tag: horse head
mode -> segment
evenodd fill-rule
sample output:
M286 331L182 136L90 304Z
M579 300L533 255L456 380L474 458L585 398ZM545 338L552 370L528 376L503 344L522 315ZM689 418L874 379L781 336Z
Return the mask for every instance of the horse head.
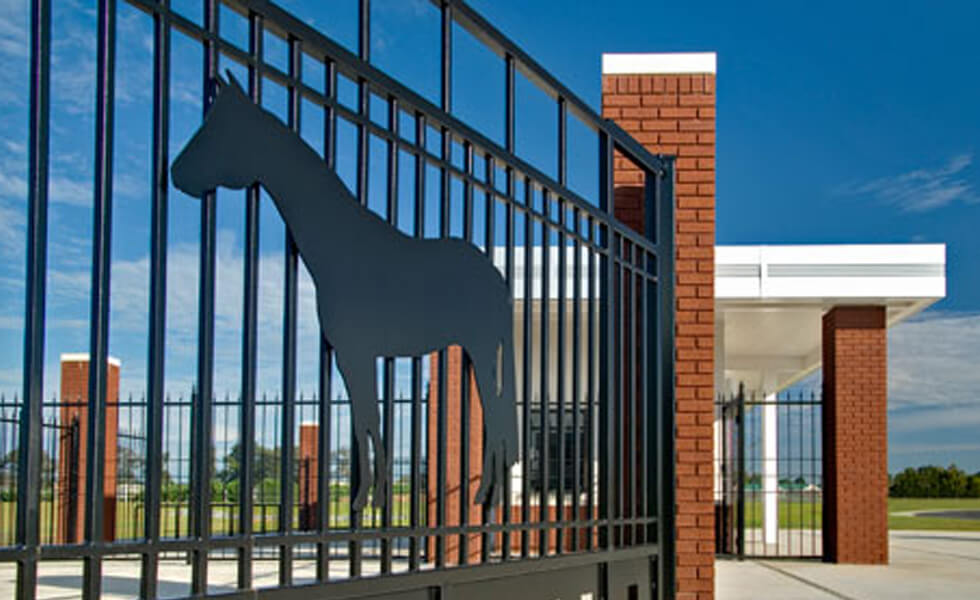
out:
M199 197L219 186L241 189L255 182L258 176L262 152L253 134L253 126L261 124L265 116L246 94L235 78L228 71L228 83L220 78L216 79L217 91L215 99L202 124L174 161L171 170L173 183L180 190L192 196Z

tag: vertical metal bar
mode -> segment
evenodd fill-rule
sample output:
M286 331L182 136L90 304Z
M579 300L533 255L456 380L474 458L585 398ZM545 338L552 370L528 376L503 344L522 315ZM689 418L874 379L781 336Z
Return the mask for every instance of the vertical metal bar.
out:
M675 376L674 366L675 354L674 251L675 219L674 178L675 174L673 157L663 156L664 168L658 179L657 211L658 225L656 230L657 254L658 325L659 329L658 351L659 365L658 400L659 404L658 417L658 483L659 489L657 523L659 560L658 591L664 598L672 597L675 587L675 478Z
M738 490L737 509L737 527L739 534L737 548L738 560L744 560L745 554L745 463L745 409L744 386L740 383L736 403L736 427L737 437L736 446L737 458L736 473Z
M292 234L286 225L284 248L284 290L282 391L283 395L280 464L280 496L279 531L287 535L293 530L294 489L293 482L295 451L295 414L298 290L298 250ZM290 129L298 135L301 129L301 94L298 87L301 76L302 53L301 42L291 36L288 40L289 58L288 71L292 81L287 90L288 96L287 122ZM293 549L291 545L285 544L280 547L279 581L281 586L289 586L292 581L292 569Z
M325 339L320 335L318 363L318 391L319 403L317 407L319 428L318 433L317 467L317 514L316 523L320 534L330 529L329 515L331 488L331 464L332 378L332 349ZM316 579L320 582L329 581L329 564L330 542L320 540L317 544L316 569Z
M615 256L616 239L610 225L615 213L613 186L613 143L606 132L599 132L599 207L607 217L600 225L598 245L607 251L600 259L600 276L603 288L599 309L599 368L600 441L599 448L599 460L602 465L599 490L600 512L606 520L606 525L600 532L600 546L611 550L613 539L613 488L615 484L613 475L614 439L612 412L614 402L617 376L614 353L614 307L615 293L613 271Z
M440 108L447 113L451 112L452 104L451 100L452 96L451 84L452 70L452 43L453 9L451 1L443 0L441 6L441 97Z
M641 488L641 508L643 517L657 516L656 504L657 490L656 482L659 465L650 463L656 460L657 448L660 443L658 424L658 410L661 399L656 381L659 356L657 342L657 321L659 282L658 262L660 257L659 248L655 254L645 250L642 268L643 295L640 351L643 355L639 363L642 373L640 400L642 409L641 423L642 429L642 466L643 480ZM658 241L655 226L660 219L649 215L655 215L658 208L661 172L657 171L646 171L644 183L644 213L648 217L644 236L655 245ZM654 543L656 538L656 527L651 523L642 528L644 544Z
M469 493L470 471L469 442L471 434L471 426L470 361L466 349L461 347L460 376L460 418L459 435L460 443L459 500L459 525L465 528L469 523ZM468 178L463 179L463 239L472 244L473 215L472 200L472 185ZM473 175L473 150L468 141L463 143L463 170L467 177ZM460 533L458 543L458 564L466 564L468 560L468 551L469 533Z
M485 169L487 189L485 196L485 230L484 234L485 246L484 250L491 263L495 263L495 198L493 193L495 182L495 166L493 157L488 153L485 157ZM481 537L480 562L487 562L490 557L492 542L492 536L484 529ZM486 525L491 523L493 513L490 503L485 503L481 509L481 524ZM481 402L488 402L492 400L480 398ZM509 277L506 284L510 285ZM503 481L498 484L505 486Z
M469 479L470 464L469 455L470 451L469 444L471 432L470 422L471 416L470 404L472 400L470 389L470 372L471 362L465 348L460 347L460 394L459 453L459 526L466 527L469 523ZM459 533L458 540L458 553L457 564L462 565L468 563L469 543L469 533Z
M522 407L522 491L521 512L522 516L521 543L521 557L528 558L530 549L530 510L531 490L530 486L531 440L531 409L533 389L532 354L533 344L531 340L533 319L533 277L534 265L533 242L534 221L531 210L533 203L533 190L530 178L525 176L524 181L525 228L524 233L524 269L523 358L522 372L523 382Z
M437 460L438 470L437 475L436 508L436 527L441 531L436 535L435 552L435 561L437 569L445 566L446 536L441 532L446 525L447 467L448 463L447 448L447 430L448 420L447 409L448 397L447 388L448 380L447 373L448 367L447 352L444 348L438 352L438 370L437 427Z
M438 464L436 509L437 515L437 527L441 529L446 526L447 466L447 436L448 370L447 349L441 349L438 354L437 464ZM440 108L447 113L451 112L452 32L452 7L445 1L441 7L441 95ZM445 238L449 237L450 198L450 176L446 166L441 166L440 171L440 237ZM448 165L451 161L451 131L444 125L441 130L441 157ZM446 536L441 533L436 537L435 560L437 569L445 566Z
M513 56L506 54L505 57L505 147L508 153L514 154L515 150L515 61ZM512 168L508 165L508 172L512 172Z
M382 513L382 528L388 530L392 525L393 486L394 444L394 384L395 374L393 357L385 357L383 375L384 387L383 404L385 453L387 457L387 471L385 475L388 482L386 489L386 497ZM398 148L395 141L399 135L399 111L397 99L392 96L388 98L388 126L393 138L387 142L387 186L386 211L388 223L394 227L397 223L398 205ZM381 541L381 572L386 573L391 571L392 549L392 540L385 536Z
M567 112L566 101L564 97L559 96L557 102L557 175L558 183L564 186L567 184Z
M409 475L410 479L409 520L409 529L414 532L419 528L421 503L420 504L421 484L419 463L421 459L421 403L422 389L421 357L414 356L411 362L411 381L412 391L410 413L410 456ZM408 567L409 571L416 571L419 567L420 539L413 534L409 540L409 548Z
M88 424L86 458L85 541L99 546L104 540L104 495L106 411L110 284L112 210L115 58L115 30L116 6L114 0L100 0L98 7L98 26L95 169L93 229L92 282L89 379L88 386ZM101 594L102 555L97 553L84 557L82 593L84 599L98 599Z
M420 513L421 475L420 471L421 453L421 435L422 357L412 357L412 386L410 458L410 514L409 525L411 530L416 531L420 524ZM414 229L413 234L416 239L423 239L425 230L425 188L426 162L424 156L426 137L426 121L423 113L415 112L415 142L418 149L415 155L414 217ZM419 567L420 541L418 537L412 536L409 541L409 571L416 571ZM429 430L426 435L432 435Z
M471 145L468 141L463 141L463 170L467 177L463 179L463 239L472 243L473 237L473 187L469 179L473 174L473 149Z
M550 383L551 379L549 359L550 323L550 256L549 247L550 229L549 225L550 207L550 198L547 190L542 190L541 249L541 262L542 268L540 322L540 351L539 408L541 416L540 421L540 449L541 465L540 474L539 521L546 524L539 529L539 556L548 554L550 533L547 524L550 519L549 511L550 479L549 467L550 457Z
M515 234L514 228L515 210L515 172L509 163L505 166L507 199L505 204L507 223L506 228L507 279L512 298L516 297L517 283L515 279L515 258L514 254ZM506 54L505 60L505 147L508 153L513 155L515 146L514 126L515 118L514 106L515 95L514 78L515 68L513 56ZM504 525L509 525L512 519L511 478L509 472L506 478L503 521ZM505 529L502 535L502 554L504 560L510 559L511 550L510 533L509 529ZM528 473L528 453L521 453L522 482L526 482ZM525 314L531 305L529 298L525 295L524 308ZM527 504L528 496L525 492L522 496L522 512ZM525 261L525 280L527 280L528 263ZM522 372L527 386L527 368ZM526 437L527 423L525 410L524 431ZM527 398L525 394L523 406L527 407ZM522 539L527 538L522 529ZM525 364L528 359L526 352L524 358ZM521 487L526 491L526 483ZM527 327L523 329L526 336ZM525 246L529 245L525 238Z
M817 454L818 447L816 434L817 412L822 420L823 407L815 392L811 390L810 396L811 416L811 467L812 483L819 488L813 492L811 497L812 509L811 507L813 530L818 530L816 517L817 513L815 498L819 498L823 507L822 491L824 484L824 475L822 467L823 446L819 447L821 454ZM812 535L812 552L815 557L821 556L823 551L823 538L821 538L820 548L818 552L816 535ZM819 475L819 483L816 481Z
M629 487L628 477L625 472L624 453L624 446L629 440L626 429L624 412L626 396L625 380L627 376L625 351L626 339L625 333L624 306L626 299L623 263L627 260L624 252L625 244L624 238L614 231L613 235L615 250L612 264L615 293L611 297L613 304L613 333L611 338L614 344L613 361L615 368L613 372L614 399L613 406L613 435L614 449L613 494L614 518L621 519L624 515L625 490ZM616 526L614 530L613 545L625 545L622 535L623 527Z
M514 189L515 185L513 169L508 165L506 171L506 177L507 199L505 203L505 244L506 276L510 297L513 301L516 289L514 245L515 241L514 220ZM511 488L512 480L510 468L505 476L503 510L502 522L505 527L501 538L502 542L502 558L507 561L510 557L510 531L507 527L512 522L512 495ZM522 462L526 464L526 460L522 458ZM515 324L509 324L512 328ZM512 392L517 393L516 388Z
M358 200L363 207L368 204L369 132L368 123L370 119L369 113L370 109L370 87L366 80L360 79L358 86L358 115L361 119L356 123L357 137L357 144L356 148L357 154L356 195Z
M595 461L597 457L596 438L596 362L597 358L596 335L597 316L596 297L597 288L596 253L593 247L588 247L587 283L587 356L586 405L586 446L585 450L586 472L586 503L588 520L593 520L596 515L596 475ZM590 526L586 531L585 546L588 551L593 548L594 536L594 528ZM587 223L592 243L596 245L594 220L589 216Z
M369 161L369 132L367 124L370 120L370 87L367 80L361 76L358 81L358 106L357 139L356 196L361 206L367 206L368 201ZM359 57L368 62L370 41L369 28L369 8L367 0L359 0ZM361 541L352 538L349 545L350 574L355 577L361 574ZM370 481L370 473L360 473L358 460L353 460L351 465L352 479L352 490ZM362 527L363 510L350 511L351 527L356 529ZM366 444L364 448L357 448L357 452L370 452Z
M42 461L43 447L43 377L46 280L50 89L51 11L50 0L33 0L31 7L29 149L27 247L25 295L23 387L23 402L19 413L16 542L27 550L26 556L17 562L16 600L28 600L35 597L37 582L37 559L40 542Z
M387 459L386 465L387 471L384 475L387 479L385 504L382 513L381 529L387 530L392 527L393 477L394 405L393 401L395 372L394 367L394 357L385 357L383 361L383 410L384 420L383 424L384 434L383 442ZM380 569L383 574L389 573L391 569L392 557L392 539L386 536L381 539L381 560Z
M370 62L370 0L358 0L358 57L365 62Z
M257 183L248 188L245 195L245 233L243 277L243 323L241 403L240 425L239 506L239 530L243 540L238 559L238 588L243 589L252 588L252 559L254 551L254 470L256 429L255 424L258 298L259 264L260 190ZM259 65L263 58L263 18L252 11L249 15L249 53ZM254 65L250 65L248 71L249 96L258 106L262 103L260 73Z
M560 524L565 522L565 466L566 446L564 421L565 417L566 330L567 326L566 312L567 260L567 242L565 232L567 225L567 218L564 200L559 197L557 207L558 213L558 262L557 293L556 369L557 433L558 438L557 453L556 521ZM562 553L564 540L564 527L559 525L556 530L556 539L555 548L557 553ZM564 107L564 102L560 101L560 106Z
M201 221L198 341L197 390L192 409L192 487L190 509L193 515L191 535L201 542L201 546L192 552L191 594L196 595L206 594L208 558L207 542L210 537L210 488L214 345L216 234L216 193L212 190L203 197L201 203ZM204 114L206 115L215 98L218 55L215 39L218 33L218 0L207 0L204 4L204 28L215 37L204 41Z
M398 99L391 95L388 99L388 125L392 136L387 145L387 220L390 225L397 226L397 221L399 198L398 191L399 161L398 146L396 141L400 135L399 118L400 112Z
M490 260L494 262L496 242L495 203L495 196L492 192L495 188L495 161L492 155L488 153L485 156L485 169L487 190L485 194L485 217L484 221L485 229L484 235L485 245L485 252Z
M803 422L804 412L803 404L801 402L795 410L799 416L799 477L802 477L805 472L804 453L804 426ZM804 511L803 498L805 486L800 486L797 490L797 496L799 500L799 541L800 555L804 554L803 550L804 542L803 538L805 529L803 525ZM777 493L777 524L778 522L778 491ZM777 466L779 454L777 447ZM790 397L788 393L785 397L789 400ZM778 402L778 394L775 398ZM791 410L787 405L787 411Z
M438 445L437 528L445 528L447 524L447 479L448 457L447 453L448 423L448 350L442 348L438 353L438 404L437 425ZM450 174L444 165L440 170L440 236L448 239L450 231ZM448 164L451 160L451 132L444 126L441 132L441 158ZM446 536L440 533L436 540L436 567L445 567ZM448 95L443 100L447 101Z
M318 373L320 402L318 407L319 415L317 516L318 529L322 532L330 529L331 488L332 424L333 396L332 398L333 351L329 344L320 334ZM332 170L335 166L335 110L327 104L324 108L324 157L327 167ZM330 542L320 541L317 545L316 577L319 582L329 581ZM336 97L336 65L331 59L325 57L324 64L325 96L333 101Z
M572 230L576 235L572 237L573 264L572 287L572 320L571 399L573 443L572 454L572 466L573 470L571 506L572 514L571 520L577 522L581 520L580 507L580 495L582 483L582 471L584 460L582 442L581 396L582 386L581 342L582 338L581 325L582 297L581 290L582 284L581 251L579 237L582 233L580 225L581 219L579 210L576 206L572 213ZM581 530L575 526L571 531L572 539L571 551L576 551L580 549Z
M629 375L628 384L628 400L629 444L627 448L629 456L627 463L629 467L627 480L629 493L626 502L629 518L636 519L638 515L637 490L641 476L637 468L637 445L639 441L637 433L638 422L637 368L638 363L637 356L637 311L639 292L637 286L638 278L633 269L637 265L638 246L633 243L628 257L630 261L624 272L627 288L627 303L622 303L628 312L627 324L629 328L628 336L623 335L628 342L628 349L624 354L628 359L626 371ZM629 526L630 540L635 546L637 529Z
M163 428L165 373L164 369L166 318L166 286L168 205L170 57L170 26L161 14L154 14L154 57L152 178L151 265L147 388L146 435L146 463L144 535L152 547L143 555L140 595L143 599L152 600L157 597L158 571L158 550L154 547L160 539L160 530L164 445ZM163 8L168 8L169 2L165 0Z

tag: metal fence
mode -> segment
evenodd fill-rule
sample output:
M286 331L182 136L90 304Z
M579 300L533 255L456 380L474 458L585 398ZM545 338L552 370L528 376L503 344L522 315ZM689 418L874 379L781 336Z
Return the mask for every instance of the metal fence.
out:
M153 91L149 304L145 400L108 401L108 359L117 1L98 0L92 249L89 371L80 466L83 504L74 543L43 517L45 490L74 479L67 470L49 478L46 465L64 454L42 399L47 269L50 105L51 1L32 0L24 400L2 413L5 450L17 421L16 470L4 466L4 490L15 490L15 535L0 542L0 567L16 563L16 598L38 597L40 568L58 561L81 561L80 596L92 600L106 591L108 559L131 560L132 593L146 599L162 596L170 556L188 557L189 567L181 596L296 597L319 585L345 596L437 593L470 597L507 579L519 595L568 594L568 588L605 595L613 588L664 598L673 595L673 160L652 154L593 110L466 4L455 0L432 3L441 21L440 102L433 104L371 64L371 3L359 0L358 52L353 53L270 1L202 0L200 22L172 8L168 0L124 0L152 20ZM165 394L168 222L171 104L171 37L176 32L198 43L204 65L201 91L206 112L221 60L247 69L249 94L257 102L270 82L288 91L287 124L297 132L304 112L314 110L324 122L322 156L329 169L337 166L339 127L355 129L356 198L366 205L372 168L386 173L385 205L376 210L393 225L403 206L410 207L412 236L459 237L479 247L504 275L520 313L514 324L518 346L520 454L499 505L486 504L472 515L468 485L449 490L450 481L469 482L476 467L462 451L457 473L449 474L449 437L470 444L471 394L449 392L449 349L427 356L383 358L380 404L385 445L395 459L388 487L394 497L381 508L350 512L350 482L350 431L341 426L343 402L322 402L334 387L333 350L326 340L320 342L318 395L304 400L296 389L297 276L300 256L286 234L281 388L276 399L261 398L256 387L259 187L245 193L241 393L233 400L214 398L216 217L214 191L200 201L197 365L193 396L171 400ZM452 115L453 33L464 29L501 61L505 142L500 145ZM520 75L553 102L555 177L546 174L515 153L515 80ZM595 135L599 178L596 197L583 197L568 188L568 123L573 117ZM614 161L630 161L643 176L646 231L638 233L615 220ZM228 40L218 18L224 8L248 24L247 50ZM412 380L406 397L396 397L393 383L396 360L408 365ZM270 37L288 48L286 66L275 66L263 52ZM239 448L215 433L225 419L237 422ZM317 424L313 454L304 454L302 423ZM260 564L272 557L273 588L259 589ZM342 82L357 89L356 108L338 99ZM422 375L428 360L437 373L432 399ZM111 423L116 423L115 465L107 462ZM428 198L435 189L437 223L426 223ZM317 88L304 76L312 62L324 82ZM384 145L385 161L370 161L372 141ZM274 447L263 446L263 426L276 430ZM399 172L411 178L410 194L401 193ZM217 561L233 565L230 580L213 583L225 575ZM261 478L256 469L270 466L275 475ZM453 404L464 417L449 422ZM115 516L105 509L114 492ZM542 581L544 571L566 574Z
M823 554L822 537L823 484L822 465L822 401L813 391L784 392L779 394L747 394L741 390L736 395L719 398L716 404L716 436L717 442L715 472L716 546L719 554L738 557L795 558L821 558Z

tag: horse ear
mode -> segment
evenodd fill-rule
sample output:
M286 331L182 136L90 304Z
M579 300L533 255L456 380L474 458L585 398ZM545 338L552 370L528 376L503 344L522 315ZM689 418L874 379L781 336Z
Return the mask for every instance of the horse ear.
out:
M242 87L231 71L230 69L226 70L226 74L230 83L231 87L232 87L244 95L246 95Z

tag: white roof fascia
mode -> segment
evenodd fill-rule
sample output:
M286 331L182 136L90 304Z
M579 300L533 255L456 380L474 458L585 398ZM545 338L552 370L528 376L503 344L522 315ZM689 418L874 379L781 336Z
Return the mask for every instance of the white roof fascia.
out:
M715 52L693 52L685 53L602 53L602 74L607 75L634 74L715 74L717 66L717 56Z

